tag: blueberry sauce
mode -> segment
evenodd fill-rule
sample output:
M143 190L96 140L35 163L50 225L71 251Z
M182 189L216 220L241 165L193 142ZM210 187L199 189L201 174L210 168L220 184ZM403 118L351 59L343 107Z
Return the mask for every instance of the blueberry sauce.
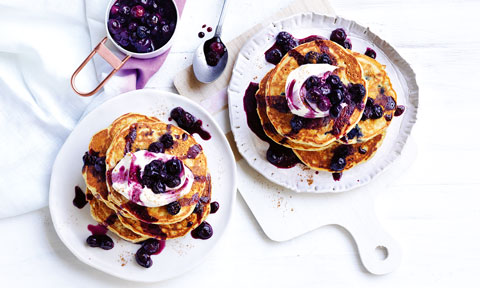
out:
M198 35L199 38L203 38L205 35L205 33L203 32L199 32Z
M343 169L344 169L347 163L347 157L353 154L354 154L353 147L352 145L340 145L334 150L334 154L331 160L330 165L330 170L335 172L332 174L334 181L339 181L341 178Z
M87 228L92 234L93 235L104 235L106 234L108 230L107 227L101 224L93 225L89 224L87 227Z
M195 239L200 239L205 240L211 238L213 234L213 229L211 225L205 221L198 226L198 227L191 231L191 236Z
M262 140L270 144L267 153L267 160L272 164L279 168L291 168L301 162L292 150L276 143L269 138L265 133L256 110L257 106L255 95L259 85L252 82L246 90L245 95L243 100L244 108L247 118L247 123L250 129Z
M216 201L212 202L210 204L210 213L213 214L217 212L220 206L218 202Z
M227 50L226 47L219 37L213 37L205 42L203 48L207 64L210 66L216 66L220 61L220 60Z
M141 206L131 201L128 201L124 206L123 208L127 209L129 212L135 215L135 217L144 222L152 223L158 221L158 219L152 216L148 213L147 207Z
M292 49L299 45L309 42L319 40L324 40L325 38L321 36L316 35L312 35L301 39L297 39L287 32L283 31L276 36L276 40L274 44L264 53L266 61L274 65L278 64L283 57L287 53Z
M75 186L75 197L73 200L73 205L79 209L82 209L88 202L85 194L79 186Z
M108 24L108 30L114 41L124 48L129 51L140 53L146 53L154 51L165 45L169 41L172 36L177 24L177 16L175 7L172 1L144 0L137 1L123 0L117 0L110 9Z
M161 226L156 224L152 224L143 222L141 222L141 227L144 233L146 233L153 237L158 238L164 240L166 239L167 235L161 230Z
M198 119L190 113L181 108L182 107L177 107L172 109L170 113L170 117L177 122L178 126L191 134L197 133L203 140L207 140L211 139L211 135L208 131L204 130L202 126L203 124L202 120Z

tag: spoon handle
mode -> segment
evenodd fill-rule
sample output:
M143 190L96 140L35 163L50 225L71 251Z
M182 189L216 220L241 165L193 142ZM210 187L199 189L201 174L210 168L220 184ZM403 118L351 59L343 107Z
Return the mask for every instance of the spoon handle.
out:
M226 13L225 13L227 6L227 2L229 2L228 0L224 0L220 16L216 29L215 34L216 37L218 37L220 36L222 32L222 28L225 16Z

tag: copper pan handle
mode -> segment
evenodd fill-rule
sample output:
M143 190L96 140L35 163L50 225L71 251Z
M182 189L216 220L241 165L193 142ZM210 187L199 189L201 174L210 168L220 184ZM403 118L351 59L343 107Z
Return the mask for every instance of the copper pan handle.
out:
M126 54L125 59L121 60L115 55L104 45L107 40L106 36L93 50L88 56L75 71L71 78L71 86L74 91L79 95L85 97L91 96L99 91L106 83L126 62L131 56ZM76 78L79 73L86 65L92 58L97 52L104 60L108 62L113 69L107 77L101 81L97 87L93 90L89 92L81 92L76 88L75 81Z

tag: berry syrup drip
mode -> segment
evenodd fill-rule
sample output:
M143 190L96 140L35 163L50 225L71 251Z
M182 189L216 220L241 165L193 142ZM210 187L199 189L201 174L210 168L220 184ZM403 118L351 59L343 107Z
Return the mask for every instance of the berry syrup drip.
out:
M167 235L161 230L161 226L156 224L152 224L143 222L141 222L141 227L144 233L146 233L153 237L158 238L164 240L166 239Z
M102 181L105 181L106 168L105 161L105 157L101 157L99 156L99 152L96 152L92 150L89 150L91 151L85 153L83 157L83 159L84 167L88 167L92 170L90 170L94 176Z
M216 66L220 61L220 60L227 50L226 47L219 37L213 37L205 42L203 48L207 64L210 66Z
M137 128L135 124L131 126L130 127L129 132L125 138L126 142L124 150L124 154L126 154L131 151L132 145L135 140L137 136Z
M104 235L106 234L108 230L106 226L101 224L93 225L89 224L87 227L87 228L91 233L93 235Z
M123 208L127 209L130 213L134 214L137 218L143 222L152 223L158 221L158 219L152 216L148 213L147 207L141 206L131 201L128 201L124 206Z
M170 113L170 117L177 122L178 126L191 134L197 133L203 140L207 140L211 139L211 135L208 131L204 130L202 126L203 124L202 120L198 119L190 113L181 108L182 107L177 107L172 109Z
M264 53L266 61L270 63L275 65L279 63L282 58L291 50L299 45L309 42L319 40L325 40L325 38L321 36L316 35L312 35L305 38L299 39L295 38L289 32L282 31L276 36L276 40L272 47L271 47Z
M75 197L73 200L73 205L79 209L82 209L88 202L85 194L79 186L75 186Z
M213 201L215 202L210 203L210 213L213 214L217 212L220 206L218 202L217 201Z
M148 268L152 266L153 262L151 258L152 255L157 255L161 253L165 247L165 240L160 240L152 238L151 238L141 242L141 246L137 251L135 255L136 262L141 266L145 268Z
M213 229L211 225L208 222L204 221L198 227L191 231L191 236L195 239L199 239L206 240L212 237L213 235Z
M265 142L269 143L269 146L266 157L269 162L279 168L291 168L301 162L292 150L276 143L269 138L265 133L256 110L257 104L255 94L259 87L260 86L256 83L251 82L246 90L245 95L243 100L244 108L247 118L247 123L249 127L255 135Z

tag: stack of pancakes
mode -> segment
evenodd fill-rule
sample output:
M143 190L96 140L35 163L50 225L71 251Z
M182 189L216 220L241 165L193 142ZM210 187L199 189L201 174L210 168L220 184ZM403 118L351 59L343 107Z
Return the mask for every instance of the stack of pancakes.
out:
M91 214L96 221L124 239L133 242L140 242L150 238L154 238L164 240L183 236L200 225L206 218L210 212L211 182L206 157L201 147L189 133L173 125L164 123L156 118L138 114L125 114L114 121L109 127L98 132L91 139L88 152L84 156L84 164L82 172L87 188L87 198L90 204ZM180 211L173 216L165 206L157 207L149 207L141 206L129 200L112 188L111 172L126 153L141 150L147 150L151 143L157 142L164 134L170 134L174 140L174 145L163 152L177 157L194 173L194 182L190 191L177 201L180 205Z
M340 172L351 168L358 164L371 158L380 146L385 136L386 130L392 119L396 106L397 95L383 66L374 59L347 49L329 40L316 40L298 46L288 52L276 66L266 74L260 83L256 94L257 106L257 111L265 134L275 142L293 150L299 159L307 166L315 170L323 170L333 172ZM327 54L333 65L338 67L331 73L338 76L344 85L361 84L365 87L365 95L346 121L338 123L337 118L331 115L321 118L314 119L316 125L307 125L298 131L293 132L291 121L295 116L289 109L279 108L279 103L286 103L285 88L288 75L301 65L306 64L305 55L309 53ZM343 169L332 169L331 163L335 153L339 151L339 147L348 152L343 155L347 163ZM364 115L365 109L379 104L383 111L382 117L374 119ZM333 133L335 124L337 131ZM312 121L310 118L304 121Z

